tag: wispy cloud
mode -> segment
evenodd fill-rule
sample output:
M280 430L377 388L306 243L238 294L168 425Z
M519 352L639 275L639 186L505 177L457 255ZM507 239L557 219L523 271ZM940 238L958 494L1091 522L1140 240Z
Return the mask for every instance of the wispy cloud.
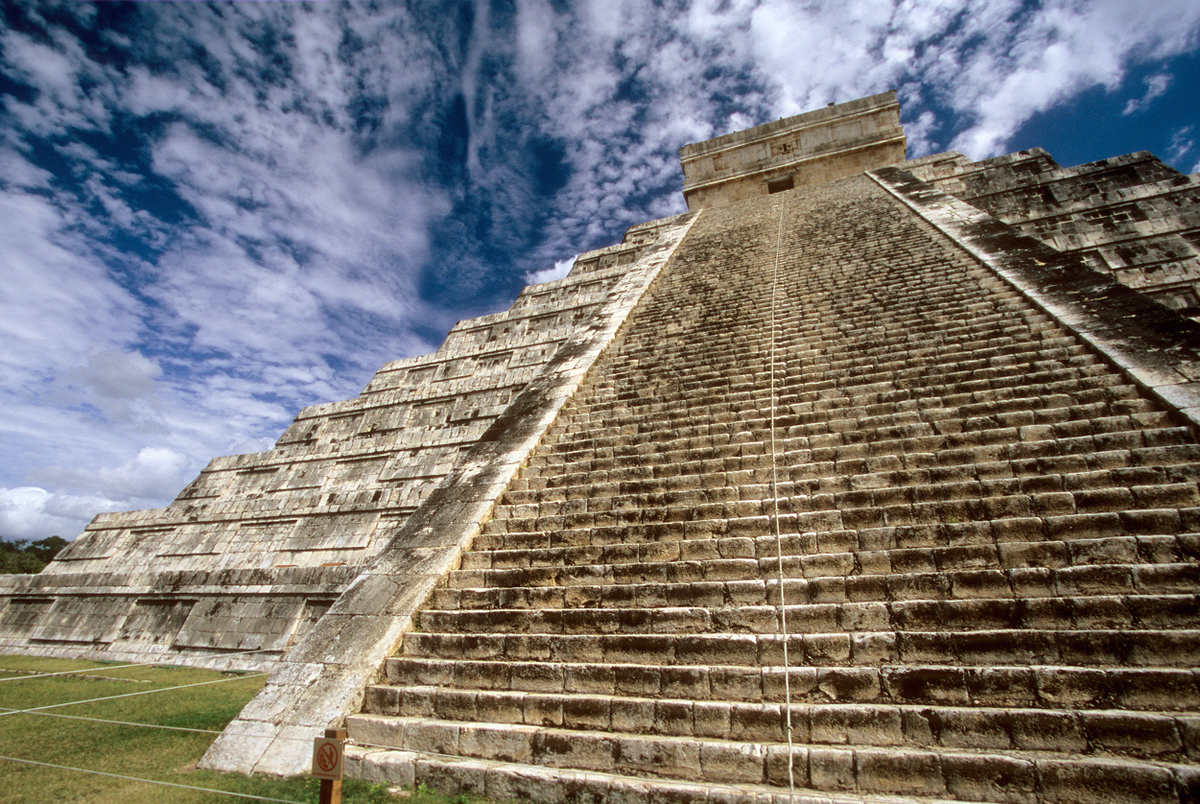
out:
M134 13L155 36L126 40L124 69L97 55L91 32L46 23L42 36L7 30L0 38L6 72L30 91L5 99L13 130L0 163L6 191L0 198L0 242L6 251L0 329L6 340L4 398L15 415L0 427L6 442L25 446L4 467L8 483L31 478L61 489L104 488L114 503L168 499L181 484L180 472L156 473L171 482L150 487L136 478L146 455L176 454L193 472L214 453L265 447L301 405L353 395L381 362L432 348L424 331L442 327L442 313L422 302L416 284L429 250L429 222L449 210L443 190L422 180L420 158L402 144L364 149L356 106L364 86L383 81L392 95L422 80L416 70L346 57L348 34L372 25L371 19L339 20L333 7L314 13L266 5L225 7L219 15L198 7L138 7ZM56 405L69 430L91 429L95 450L76 456L69 439L31 443L39 421ZM57 524L57 515L25 487L21 508Z
M1193 126L1185 126L1172 131L1168 148L1168 159L1172 162L1180 162L1192 152L1195 145ZM1196 172L1195 168L1192 172Z
M1128 116L1145 110L1153 101L1166 93L1172 79L1170 75L1163 73L1159 73L1147 77L1144 82L1146 87L1145 93L1139 98L1133 98L1128 101L1122 112L1122 116Z

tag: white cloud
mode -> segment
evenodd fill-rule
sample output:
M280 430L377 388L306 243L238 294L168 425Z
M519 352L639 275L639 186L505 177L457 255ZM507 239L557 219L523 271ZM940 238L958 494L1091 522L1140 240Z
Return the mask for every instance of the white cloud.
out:
M943 0L917 3L890 0L797 4L788 0L704 0L689 4L686 13L645 4L594 4L557 10L539 0L519 2L515 58L521 80L511 102L535 109L543 129L566 142L574 175L555 201L555 214L543 246L530 256L534 265L545 265L556 252L595 245L594 239L634 220L623 215L671 214L682 209L672 191L678 184L678 146L772 119L891 88L903 88L914 156L957 147L976 159L1001 153L1014 133L1033 116L1090 86L1118 87L1130 62L1168 57L1194 46L1200 11L1194 3L1172 0L1143 15L1137 6L1115 0L1058 0L1033 6L1014 0ZM656 196L643 208L631 209L628 201L653 186ZM506 53L505 31L497 31L485 50ZM647 94L644 98L628 98L630 85ZM502 136L485 129L472 131L479 138ZM1163 79L1155 79L1147 90L1154 93Z
M86 365L73 368L62 373L62 379L84 391L84 400L95 405L108 420L115 422L153 421L158 418L151 408L147 408L144 398L152 397L156 389L155 381L162 373L161 366L138 353L109 348L90 350Z
M1172 80L1170 75L1163 73L1159 73L1145 78L1146 90L1142 97L1130 99L1122 111L1122 116L1128 116L1146 109L1156 99L1164 95Z
M527 273L523 276L528 285L538 284L564 278L569 274L576 261L578 254L569 258L555 262L552 266L541 270Z
M43 188L47 186L52 176L50 172L31 164L17 153L10 148L0 148L0 181L22 189Z
M80 253L87 249L76 234L64 230L71 217L81 214L78 210L61 210L38 195L14 191L0 194L0 264L4 280L0 285L0 339L5 343L0 358L6 389L34 393L33 383L74 362L74 355L85 354L95 346L99 337L113 344L134 339L138 326L136 301L108 275L104 268Z
M231 81L220 91L189 69L178 81L141 75L132 109L143 113L172 110L187 120L170 126L154 146L154 167L202 214L202 222L179 233L179 245L161 258L162 276L152 293L174 315L173 326L194 329L195 344L235 355L239 360L304 361L321 352L323 344L346 342L338 351L351 352L364 373L411 344L406 342L356 343L346 340L355 333L337 330L337 311L357 310L400 328L419 322L424 315L411 280L428 250L428 223L448 210L448 201L415 179L413 157L401 151L383 150L364 158L356 155L346 129L348 69L334 57L342 31L325 15L301 15L295 27L298 75L281 87L270 86L264 105L260 82ZM212 52L239 64L254 57L222 30L195 32ZM300 102L331 113L334 123L293 110ZM382 263L394 266L387 272L364 269ZM201 131L218 132L219 142Z
M1200 21L1200 9L1195 3L1172 0L1149 7L1112 0L1083 3L1061 0L1000 22L980 48L953 63L954 70L937 75L954 110L973 116L975 121L955 138L951 145L976 159L1002 152L1006 142L1026 120L1084 89L1098 85L1112 90L1122 82L1128 63L1134 59L1160 58L1182 52L1194 44L1195 30ZM981 32L974 19L966 28L968 35ZM948 43L955 47L962 45L958 35Z
M67 373L70 379L85 386L100 396L113 399L131 399L151 394L154 390L154 381L162 372L161 367L155 362L135 352L127 352L111 349L93 349L88 353L86 366Z
M355 395L375 368L388 360L431 350L416 328L442 325L442 313L425 309L414 283L427 250L429 223L449 210L446 198L422 180L411 152L395 147L359 149L349 107L366 85L394 98L428 82L428 66L398 64L389 19L339 19L345 8L232 7L219 18L200 8L140 7L155 35L124 46L160 49L154 72L134 63L128 71L90 60L74 37L51 25L53 46L12 31L0 33L0 45L10 73L37 90L28 103L9 103L13 128L33 137L51 136L68 171L57 177L31 163L26 142L7 133L0 149L0 267L1 400L7 413L0 429L6 453L0 484L24 489L32 479L55 500L92 498L55 489L105 489L93 512L116 500L163 504L214 454L267 448L302 405ZM107 134L113 115L150 115L173 121L152 138L150 171L140 176L99 153L75 133ZM166 222L130 202L123 189L150 183L171 188L201 216ZM137 237L159 251L150 262L107 245L114 232ZM356 63L337 56L347 30L374 36ZM18 506L26 523L51 510L24 491ZM282 55L296 67L267 81L261 71ZM280 44L267 53L242 35ZM210 56L206 65L191 57L200 47Z
M935 152L934 139L934 133L937 129L938 123L936 116L930 111L923 111L916 120L908 123L905 127L909 155L914 158L931 154Z
M75 78L79 60L38 42L23 34L9 30L2 38L5 57L31 85L44 92L52 93L63 99L73 102L77 97L78 89Z
M1186 156L1191 152L1195 144L1193 136L1194 126L1185 126L1172 131L1167 153L1168 161L1172 163L1181 163Z
M11 29L0 34L0 52L15 74L37 90L41 97L32 104L23 103L10 96L5 99L9 110L28 130L44 135L60 132L67 127L108 127L109 114L103 98L106 81L100 72L91 68L80 44L72 37L59 30L52 47ZM80 77L97 84L92 91L84 91Z
M38 540L55 534L71 541L97 513L103 511L119 510L121 503L95 496L79 496L56 494L39 487L22 486L14 488L0 488L0 540Z
M130 460L118 466L89 470L76 467L48 467L38 473L38 481L50 481L71 488L84 488L93 489L108 498L128 502L136 500L171 499L188 482L198 469L187 455L165 447L147 447L142 449Z

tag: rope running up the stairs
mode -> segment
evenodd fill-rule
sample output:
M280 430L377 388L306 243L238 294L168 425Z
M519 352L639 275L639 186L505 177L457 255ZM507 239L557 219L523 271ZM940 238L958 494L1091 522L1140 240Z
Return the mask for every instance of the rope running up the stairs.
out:
M782 540L779 515L779 500L777 478L776 421L776 363L778 335L776 328L779 264L782 247L782 231L785 203L782 197L779 204L779 217L777 233L777 243L771 287L770 322L771 335L770 348L770 443L771 465L771 491L773 506L773 515L777 554L779 593L779 618L782 641L785 696L784 721L788 744L788 765L789 793L794 795L795 791L791 692L785 593Z

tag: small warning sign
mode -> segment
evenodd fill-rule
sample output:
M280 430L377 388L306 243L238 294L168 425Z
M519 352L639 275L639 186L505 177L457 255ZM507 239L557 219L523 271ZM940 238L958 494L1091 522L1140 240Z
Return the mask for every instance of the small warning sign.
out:
M322 737L314 740L314 745L312 767L312 775L318 779L339 780L343 777L344 740Z

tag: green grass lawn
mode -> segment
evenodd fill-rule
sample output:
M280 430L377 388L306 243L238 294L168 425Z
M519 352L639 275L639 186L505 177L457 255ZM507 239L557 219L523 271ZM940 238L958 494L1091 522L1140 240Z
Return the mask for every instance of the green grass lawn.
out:
M262 687L266 676L237 675L180 667L128 667L94 662L0 655L0 707L7 711L121 695L129 697L50 709L46 713L198 730L211 733L144 728L31 714L0 714L0 755L50 764L309 804L318 802L319 782L309 778L286 779L195 770L194 766L219 732ZM69 802L112 804L147 801L162 804L244 802L248 799L0 760L0 804L29 804ZM383 787L346 780L342 799L349 804L373 804L400 800ZM433 804L450 800L421 791L406 798L415 804ZM35 679L32 674L73 671L69 674ZM220 682L173 690L166 689L204 682Z

